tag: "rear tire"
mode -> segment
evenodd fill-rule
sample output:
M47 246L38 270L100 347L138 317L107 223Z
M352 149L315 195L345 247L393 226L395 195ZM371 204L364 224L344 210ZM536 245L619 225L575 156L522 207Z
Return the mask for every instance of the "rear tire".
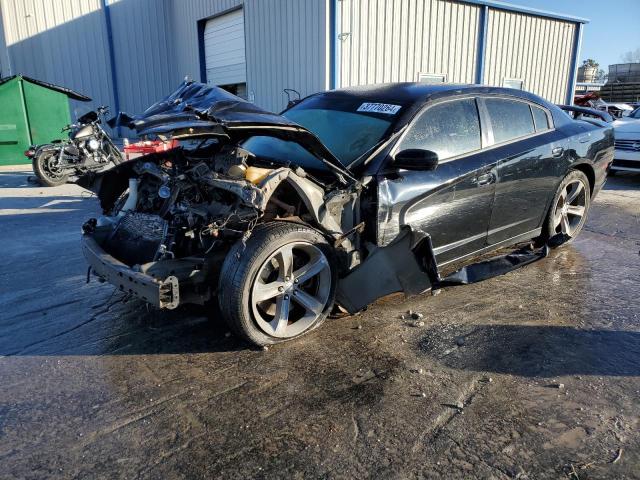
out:
M318 327L326 318L333 306L337 280L333 249L320 232L305 225L283 221L269 223L256 227L244 245L240 240L232 247L223 264L219 282L219 303L223 318L235 334L256 345L262 346L279 343L299 337Z
M40 153L32 160L33 170L35 175L40 183L44 186L52 187L61 185L67 182L69 175L64 173L56 172L51 163L54 156L59 153L56 151L45 151Z
M576 170L572 170L564 177L557 190L544 222L540 239L541 243L550 243L552 247L571 242L581 231L585 224L590 206L590 182L583 172Z

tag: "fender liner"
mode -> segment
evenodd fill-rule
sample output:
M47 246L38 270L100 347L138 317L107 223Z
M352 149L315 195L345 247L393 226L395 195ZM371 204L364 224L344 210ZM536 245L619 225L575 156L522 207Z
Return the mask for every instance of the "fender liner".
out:
M394 293L403 292L408 296L422 293L432 288L433 280L437 280L437 269L430 237L420 232L416 232L405 226L401 233L391 244L374 250L363 263L338 282L336 300L351 314L357 313L378 298ZM436 277L432 279L434 273Z

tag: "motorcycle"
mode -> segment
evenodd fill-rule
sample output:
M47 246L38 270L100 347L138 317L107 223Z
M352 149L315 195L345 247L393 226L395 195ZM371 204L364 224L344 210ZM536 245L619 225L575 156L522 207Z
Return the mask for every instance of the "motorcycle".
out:
M39 182L45 186L56 186L66 183L70 177L78 177L91 172L96 172L106 169L110 164L117 165L125 160L122 154L101 126L103 118L108 114L108 107L101 106L95 111L91 111L79 117L76 123L66 126L62 131L69 131L68 140L58 140L48 144L30 146L25 153L26 157L32 160L33 170Z

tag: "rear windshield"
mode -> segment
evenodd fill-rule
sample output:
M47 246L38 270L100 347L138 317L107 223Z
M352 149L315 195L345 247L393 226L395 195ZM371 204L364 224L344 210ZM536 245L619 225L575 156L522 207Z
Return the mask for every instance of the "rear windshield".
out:
M359 100L348 98L343 99L339 98L312 97L307 99L283 113L283 116L303 126L316 135L343 165L348 166L387 137L402 109L402 105ZM272 137L257 136L248 138L242 146L257 156L275 161L286 160L303 167L321 169L326 168L319 160L298 144Z

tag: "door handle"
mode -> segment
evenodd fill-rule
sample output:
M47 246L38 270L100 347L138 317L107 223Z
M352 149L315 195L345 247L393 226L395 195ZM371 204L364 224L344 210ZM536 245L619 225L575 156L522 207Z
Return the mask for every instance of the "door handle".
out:
M552 149L552 155L557 158L562 156L564 152L564 148L562 147L557 147Z
M481 186L491 184L495 182L496 178L494 174L490 172L490 173L481 174L474 179L474 181L477 186Z

